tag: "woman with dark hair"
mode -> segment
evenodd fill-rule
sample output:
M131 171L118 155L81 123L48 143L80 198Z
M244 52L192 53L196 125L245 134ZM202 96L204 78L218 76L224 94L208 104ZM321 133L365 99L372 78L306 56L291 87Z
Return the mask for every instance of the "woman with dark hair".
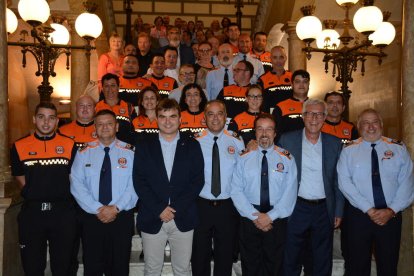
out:
M258 85L251 85L246 92L246 98L247 110L235 116L229 124L228 129L236 133L241 136L246 146L250 140L255 139L254 126L254 121L258 115L263 112L261 110L263 102L263 92L262 88Z
M215 69L214 65L211 63L212 57L212 46L209 42L205 41L198 44L198 58L197 62L194 67L197 76L196 79L196 83L200 85L202 89L206 89L206 79L207 75L211 70Z
M207 100L206 96L203 90L199 85L194 83L190 83L183 87L183 89L179 104L182 111L181 114L181 121L180 132L192 136L196 133L200 132L207 127L205 122L204 113L203 113Z
M158 134L158 126L156 118L156 107L160 99L157 89L151 86L147 86L141 91L138 97L138 101L139 113L137 117L132 121L135 131L137 134L137 139L142 138L148 135Z
M167 36L167 32L166 28L163 24L163 20L161 16L157 16L154 20L154 25L151 29L150 34L150 36L158 41L160 47L162 47L168 44Z

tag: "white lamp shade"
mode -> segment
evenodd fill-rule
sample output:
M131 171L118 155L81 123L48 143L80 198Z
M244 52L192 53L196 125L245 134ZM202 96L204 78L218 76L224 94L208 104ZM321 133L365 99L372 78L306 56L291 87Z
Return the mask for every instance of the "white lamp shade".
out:
M347 4L355 4L360 0L336 0L337 4L341 6Z
M358 32L365 33L371 33L375 31L379 26L383 20L383 16L381 11L378 7L374 6L364 6L366 7L361 7L355 14L353 19L353 23L355 28Z
M390 23L388 22L382 22L375 32L370 35L369 39L373 41L372 44L375 45L388 45L394 40L396 33L395 27Z
M66 27L60 24L54 23L51 24L51 27L56 30L50 34L49 41L51 41L53 45L54 44L60 44L64 45L68 44L69 40L70 40L70 36L69 32Z
M90 13L86 12L81 14L77 17L77 18L75 22L75 28L77 32L80 37L91 37L95 39L101 34L103 28L102 23L100 19L97 15Z
M17 28L18 24L18 21L16 15L8 8L6 8L6 25L7 33L9 33L10 34L15 32Z
M321 49L335 49L339 48L340 40L339 41L339 36L340 36L338 32L332 29L324 29L318 36L316 40L317 47Z
M301 40L312 40L316 39L319 34L322 30L322 25L320 21L317 17L313 16L303 16L298 22L296 26L296 32L298 36Z
M18 4L18 9L19 13L23 20L27 22L30 21L34 21L44 23L47 21L50 15L50 9L48 3L44 0L20 0Z

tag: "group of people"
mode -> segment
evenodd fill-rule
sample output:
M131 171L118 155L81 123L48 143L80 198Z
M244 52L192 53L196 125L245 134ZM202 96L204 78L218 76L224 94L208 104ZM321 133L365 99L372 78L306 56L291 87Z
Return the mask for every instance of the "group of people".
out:
M42 275L46 265L46 245L49 244L51 268L53 275L75 275L77 267L77 252L81 237L85 275L128 275L135 206L137 211L136 226L142 237L146 275L160 275L163 266L165 244L170 243L173 275L211 275L211 261L215 262L212 274L219 276L231 275L233 261L240 255L243 275L300 275L303 265L308 275L329 276L332 271L333 230L342 227L342 250L346 264L346 275L370 275L371 255L375 252L378 275L397 275L398 254L401 237L401 212L414 201L413 164L403 143L383 136L383 120L375 109L364 110L358 117L357 128L341 118L346 106L342 92L328 92L323 100L308 98L310 75L306 70L285 71L286 54L282 46L277 46L265 52L266 34L259 32L252 37L241 33L233 23L228 24L229 42L217 45L217 54L213 54L213 43L199 42L197 59L190 47L177 43L181 29L173 27L168 30L168 43L160 53L151 53L148 34L139 34L137 54L119 55L119 65L111 55L100 59L101 99L97 104L91 96L83 95L76 103L77 120L59 128L56 107L49 103L40 103L36 108L33 120L36 132L15 142L11 151L12 173L22 188L22 195L25 199L19 218L19 236L23 267L27 275ZM120 45L110 37L111 51ZM148 53L140 52L146 46Z

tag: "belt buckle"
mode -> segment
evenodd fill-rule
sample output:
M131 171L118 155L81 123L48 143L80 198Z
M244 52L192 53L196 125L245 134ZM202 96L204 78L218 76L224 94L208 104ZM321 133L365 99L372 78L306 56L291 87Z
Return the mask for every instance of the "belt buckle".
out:
M50 202L42 202L41 205L41 211L50 211L52 208L52 206Z

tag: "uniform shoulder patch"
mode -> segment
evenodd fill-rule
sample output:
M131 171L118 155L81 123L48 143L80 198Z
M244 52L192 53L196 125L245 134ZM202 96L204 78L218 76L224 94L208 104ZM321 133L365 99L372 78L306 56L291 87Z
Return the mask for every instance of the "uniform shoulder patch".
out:
M83 143L79 145L78 150L80 152L82 152L88 148L88 144L87 143Z
M229 136L233 137L241 141L241 139L237 132L229 130L224 130L224 133Z
M401 140L393 139L392 138L391 143L400 145L401 147L403 144L403 142Z
M250 153L253 152L254 152L254 150L244 149L240 154L240 156L245 156Z
M125 144L124 148L130 150L134 152L135 150L135 146L132 145L127 143L128 144Z
M290 161L292 157L292 156L290 152L277 146L275 146L274 149L280 154L286 156Z
M353 140L343 144L343 148L347 148L347 147L359 144L362 142L362 138L357 138L359 139Z
M197 133L193 134L193 137L196 139L203 137L206 135L207 135L207 131L206 130L202 130L204 131L201 131Z

